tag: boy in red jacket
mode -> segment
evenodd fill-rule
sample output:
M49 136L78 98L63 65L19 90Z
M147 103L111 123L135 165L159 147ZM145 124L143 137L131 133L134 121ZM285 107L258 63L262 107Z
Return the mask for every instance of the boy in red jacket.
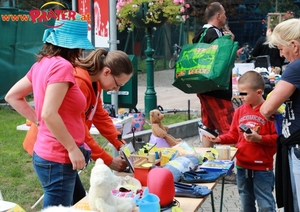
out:
M229 132L218 137L214 138L205 136L211 141L223 144L229 144L236 143L236 148L238 148L236 155L237 181L238 190L240 195L242 211L256 211L255 201L257 200L259 211L276 211L275 202L273 194L274 186L273 157L276 151L276 145L277 133L273 122L270 122L260 114L260 108L264 101L263 97L262 97L264 89L264 81L261 75L254 71L248 71L241 76L238 81L238 85L239 95L244 104L235 110L232 123ZM250 129L248 132L244 132L239 128L243 124Z

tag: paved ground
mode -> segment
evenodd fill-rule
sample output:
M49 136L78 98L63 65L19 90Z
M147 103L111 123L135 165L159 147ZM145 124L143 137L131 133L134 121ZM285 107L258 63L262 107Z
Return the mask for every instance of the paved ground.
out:
M154 88L156 92L157 100L157 105L161 105L165 110L171 110L175 109L180 110L188 110L188 100L190 100L190 110L194 112L199 112L200 107L200 103L198 98L197 98L196 94L186 94L172 85L174 78L174 70L170 69L168 70L158 71L154 72ZM137 108L141 110L145 109L144 103L144 99L146 88L146 84L147 78L146 74L138 74L138 101Z

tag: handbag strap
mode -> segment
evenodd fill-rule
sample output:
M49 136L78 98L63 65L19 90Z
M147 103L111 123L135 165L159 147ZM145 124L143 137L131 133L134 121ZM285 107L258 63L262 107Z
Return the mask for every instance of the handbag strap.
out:
M200 38L198 42L198 43L202 43L205 35L206 35L206 31L207 32L209 28L212 28L210 27L208 28L206 28L203 33L202 33Z

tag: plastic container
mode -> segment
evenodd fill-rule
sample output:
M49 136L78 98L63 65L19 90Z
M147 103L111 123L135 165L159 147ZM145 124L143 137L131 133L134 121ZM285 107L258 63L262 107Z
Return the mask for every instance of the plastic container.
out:
M156 144L157 149L158 148L165 147L171 147L164 138L162 138L155 136L152 134L151 134L149 142L151 144Z
M154 165L151 166L149 167L144 167L143 165L137 166L136 167L135 163L139 163L140 160L144 160L142 159L136 159L138 160L134 161L134 178L140 181L141 185L143 186L147 186L147 180L149 171L151 170ZM155 165L158 166L160 166L160 162L158 161Z
M227 145L215 145L215 148L218 152L218 159L221 160L230 160L231 149L230 149L231 147Z
M140 199L136 200L136 203L139 207L139 212L160 212L160 200L158 196L154 194L148 192L150 191L146 187L143 193L143 197Z

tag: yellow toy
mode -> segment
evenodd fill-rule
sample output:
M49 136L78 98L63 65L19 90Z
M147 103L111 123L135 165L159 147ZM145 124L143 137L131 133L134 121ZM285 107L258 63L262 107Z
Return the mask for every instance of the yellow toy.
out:
M283 114L285 110L285 104L282 104L277 110L278 113ZM267 96L267 100L269 98L272 92L270 92Z

